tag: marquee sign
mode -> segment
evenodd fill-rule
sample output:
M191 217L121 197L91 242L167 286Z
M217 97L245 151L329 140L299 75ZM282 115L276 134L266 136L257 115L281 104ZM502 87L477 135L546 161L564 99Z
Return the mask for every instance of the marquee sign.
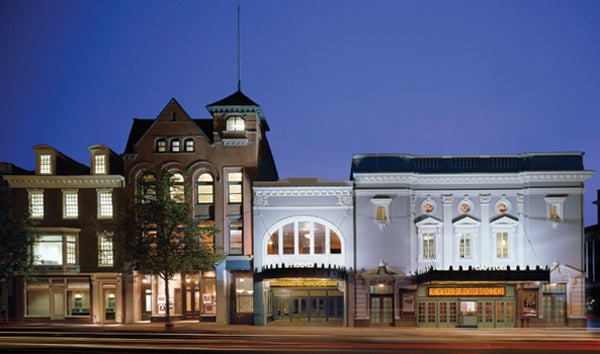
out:
M428 290L428 296L433 297L437 297L472 296L504 296L506 292L504 287L429 287Z
M303 280L274 280L270 281L270 286L273 287L338 287L338 281L326 280Z

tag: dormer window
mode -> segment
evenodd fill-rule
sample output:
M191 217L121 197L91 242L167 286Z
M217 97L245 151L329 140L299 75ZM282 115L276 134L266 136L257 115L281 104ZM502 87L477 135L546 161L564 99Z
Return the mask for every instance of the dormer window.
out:
M240 116L232 116L226 119L226 130L229 131L241 131L245 130L245 120Z
M106 160L106 156L104 155L95 155L94 158L93 162L94 164L93 168L94 174L98 174L102 175L107 173Z
M42 174L52 174L52 156L48 154L41 154L39 158L39 173Z

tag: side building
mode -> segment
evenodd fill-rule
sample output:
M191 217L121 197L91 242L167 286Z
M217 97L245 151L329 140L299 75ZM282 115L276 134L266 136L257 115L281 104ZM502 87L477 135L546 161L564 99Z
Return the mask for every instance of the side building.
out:
M353 157L351 177L354 185L356 271L354 275L356 298L353 319L355 326L482 327L554 326L581 325L584 320L583 192L585 181L594 173L583 169L583 153L545 153L487 156L415 156L402 154L382 155L357 155Z
M600 190L597 190L598 198L594 203L597 207L598 212L598 216L596 224L585 228L585 246L584 244L585 260L586 288L586 295L587 307L586 315L589 320L600 321Z
M279 179L266 134L270 130L261 108L241 92L237 92L206 107L212 117L207 119L192 119L175 99L171 100L157 117L152 119L134 119L123 158L126 186L126 207L128 208L154 192L154 186L161 174L168 172L172 177L172 196L192 205L194 216L200 224L214 224L219 231L214 239L202 240L207 246L222 251L227 255L226 261L218 265L215 270L181 275L170 281L170 303L173 307L171 313L175 319L196 319L221 323L240 323L251 324L253 320L252 296L247 292L252 290L252 182L257 181L271 181ZM164 286L160 277L133 271L128 280L127 322L146 320L162 320L166 316Z
M347 273L352 271L354 259L352 187L349 182L338 182L326 181L315 178L290 178L275 182L256 182L253 187L254 201L254 286L250 293L254 295L254 324L259 325L310 325L327 325L348 326L347 308L353 299L353 286L347 282Z
M123 239L120 232L120 208L123 202L124 179L121 175L121 157L102 144L88 147L91 168L77 162L48 145L38 145L34 148L36 161L36 171L27 171L6 164L1 177L8 185L8 200L11 213L17 218L28 214L35 224L35 230L39 237L32 250L35 259L33 276L28 282L18 277L10 280L8 296L8 318L21 320L70 321L89 323L121 323L124 319L124 303L122 293Z

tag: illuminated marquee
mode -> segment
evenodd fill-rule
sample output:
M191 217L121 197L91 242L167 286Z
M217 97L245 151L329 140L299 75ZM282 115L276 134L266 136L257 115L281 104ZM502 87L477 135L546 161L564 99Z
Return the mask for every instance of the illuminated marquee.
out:
M270 284L271 287L337 287L339 282L329 280L325 281L317 280L279 280L275 281L271 281Z
M438 297L443 296L447 297L462 296L505 296L505 287L429 287L428 290L428 295L431 297Z

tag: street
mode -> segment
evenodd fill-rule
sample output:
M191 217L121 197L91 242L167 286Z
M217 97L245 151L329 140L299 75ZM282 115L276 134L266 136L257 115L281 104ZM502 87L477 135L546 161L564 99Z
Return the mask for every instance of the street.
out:
M596 329L529 329L525 328L480 330L474 329L364 328L300 327L289 327L283 328L243 326L217 326L192 324L178 325L171 331L165 331L163 326L153 324L146 326L40 326L0 326L0 352L15 353L134 353L211 352L288 353L293 352L329 353L342 352L367 353L397 352L404 353L526 353L537 352L547 354L557 353L600 352L600 332Z

